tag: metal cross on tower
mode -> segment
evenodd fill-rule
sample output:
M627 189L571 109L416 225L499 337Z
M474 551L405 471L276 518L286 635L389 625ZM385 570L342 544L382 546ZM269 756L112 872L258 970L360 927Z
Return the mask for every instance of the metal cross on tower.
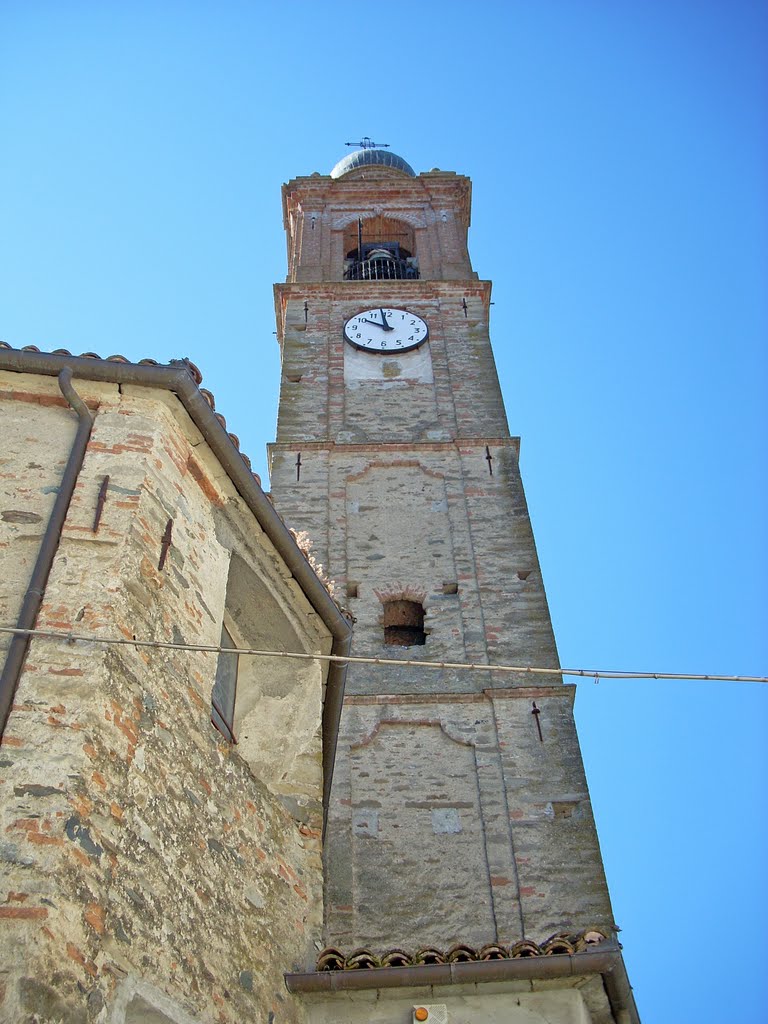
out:
M384 148L390 148L390 144L383 144L372 141L370 137L366 136L357 142L346 142L344 146L357 146L363 149Z

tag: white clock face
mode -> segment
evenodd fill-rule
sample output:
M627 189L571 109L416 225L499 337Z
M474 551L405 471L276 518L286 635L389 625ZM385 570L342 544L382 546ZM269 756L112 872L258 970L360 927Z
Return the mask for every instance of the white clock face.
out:
M428 330L426 322L416 315L397 308L380 307L363 311L347 321L344 327L344 336L352 345L364 350L379 353L394 353L406 351L417 347L425 341L428 336Z

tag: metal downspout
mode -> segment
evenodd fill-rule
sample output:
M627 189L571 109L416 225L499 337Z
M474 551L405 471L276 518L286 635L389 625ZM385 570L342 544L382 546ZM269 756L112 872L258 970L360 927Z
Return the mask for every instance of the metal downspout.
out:
M68 367L61 370L58 376L60 390L70 406L78 415L78 426L54 504L42 541L17 622L17 628L24 629L34 628L79 473L82 466L93 423L93 419L85 404L71 385L72 370ZM4 733L30 641L30 636L15 634L11 640L0 680L0 739Z

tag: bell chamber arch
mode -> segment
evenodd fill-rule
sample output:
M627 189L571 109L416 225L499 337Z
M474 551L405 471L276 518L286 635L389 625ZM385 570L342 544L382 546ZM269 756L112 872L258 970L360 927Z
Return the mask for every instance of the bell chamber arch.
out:
M344 280L415 280L419 278L418 258L415 249L415 235L413 227L403 221L378 214L372 217L357 219L346 226L343 238L344 266Z

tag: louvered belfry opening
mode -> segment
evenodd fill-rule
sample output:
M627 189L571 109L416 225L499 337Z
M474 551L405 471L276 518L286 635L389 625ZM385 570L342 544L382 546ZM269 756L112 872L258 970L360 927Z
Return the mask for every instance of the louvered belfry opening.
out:
M424 630L424 609L421 603L411 600L397 599L384 602L383 622L384 626L384 640L385 644L405 647L426 644L426 634Z

